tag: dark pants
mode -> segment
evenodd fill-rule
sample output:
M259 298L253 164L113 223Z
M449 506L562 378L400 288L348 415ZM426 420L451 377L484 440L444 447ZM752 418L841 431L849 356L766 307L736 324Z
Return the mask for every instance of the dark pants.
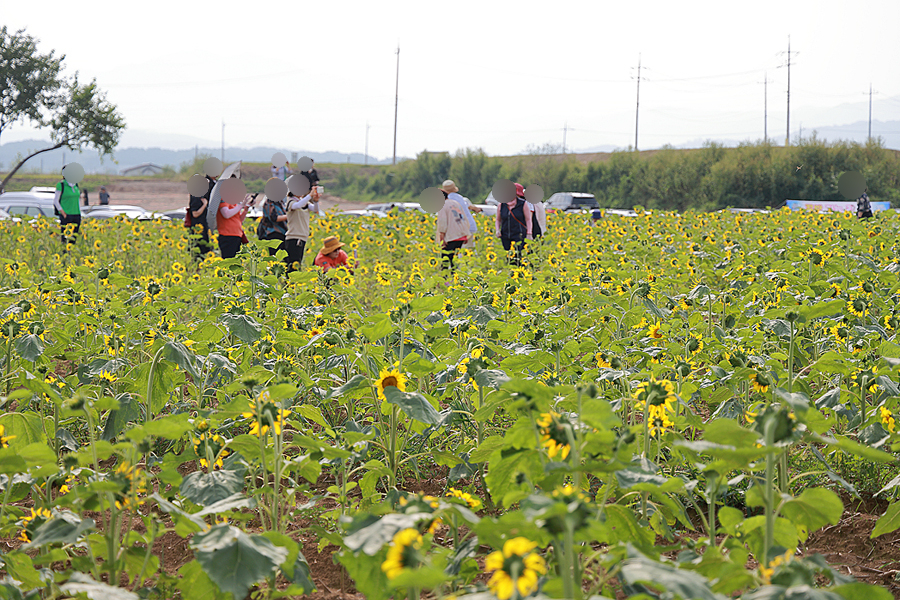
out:
M242 238L238 236L224 236L220 235L218 238L218 242L222 259L234 258L238 252L242 244Z
M287 253L286 262L289 272L301 268L303 258L305 251L306 241L295 239L287 239L284 248Z
M190 227L191 236L199 236L192 240L192 245L196 250L196 255L202 260L204 255L209 253L213 250L210 244L208 226L197 224Z
M82 219L81 214L68 214L65 216L60 215L61 238L62 242L74 243L80 230L80 226ZM68 225L74 225L72 237L67 240L65 233Z
M462 247L466 240L457 240L455 241L446 241L442 251L442 270L448 267L452 271L454 268L453 259L458 249Z
M501 240L504 249L508 254L514 243L516 247L515 257L510 262L518 266L521 265L521 261L525 242L524 240L513 240L510 238L502 237Z

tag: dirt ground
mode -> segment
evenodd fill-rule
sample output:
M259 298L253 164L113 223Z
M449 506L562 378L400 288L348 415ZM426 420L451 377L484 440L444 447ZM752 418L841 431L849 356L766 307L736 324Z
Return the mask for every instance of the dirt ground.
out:
M153 179L141 180L118 181L107 185L111 203L139 206L148 210L161 212L187 206L189 199L185 183ZM365 208L365 204L346 201L342 198L326 193L321 197L320 210L327 211L333 208L341 210L360 209ZM91 194L91 204L97 204L96 194Z

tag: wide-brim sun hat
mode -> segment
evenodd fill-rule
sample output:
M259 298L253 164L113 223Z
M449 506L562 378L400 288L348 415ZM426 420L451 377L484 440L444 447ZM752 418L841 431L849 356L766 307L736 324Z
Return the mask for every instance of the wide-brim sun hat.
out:
M323 242L323 246L320 254L326 255L346 245L335 236L328 236Z
M448 179L444 181L440 189L447 193L454 193L459 191L459 189L453 181Z

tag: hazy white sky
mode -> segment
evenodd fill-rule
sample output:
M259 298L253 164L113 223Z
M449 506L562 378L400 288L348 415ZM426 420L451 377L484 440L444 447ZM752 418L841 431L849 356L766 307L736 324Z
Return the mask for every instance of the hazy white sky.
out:
M763 79L768 70L769 137L783 143L785 130L786 55L789 34L795 55L791 71L791 129L866 120L869 82L877 92L875 120L900 119L900 3L896 0L861 1L627 2L586 1L518 2L488 0L441 2L203 2L159 0L147 3L46 1L35 4L3 0L0 23L38 37L40 50L66 54L67 71L96 81L119 108L131 130L192 137L218 144L224 119L226 146L269 145L291 150L362 152L368 123L370 155L392 156L396 46L400 44L398 155L414 155L417 151L482 147L490 154L516 154L531 144L562 143L564 125L568 122L567 147L578 149L609 144L625 146L634 142L635 79L638 54L642 56L639 147L644 149L702 138L758 139L763 135ZM3 135L3 143L36 136L27 126L18 126Z

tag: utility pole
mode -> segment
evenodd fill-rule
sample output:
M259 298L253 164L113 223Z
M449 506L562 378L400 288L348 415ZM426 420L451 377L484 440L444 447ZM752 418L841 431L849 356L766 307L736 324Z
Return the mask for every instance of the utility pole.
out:
M786 137L785 146L790 146L790 72L792 53L790 49L790 35L788 41L787 60L786 68L787 66L787 118Z
M399 96L399 57L400 49L399 42L396 51L397 60L396 63L395 98L395 109L394 132L393 155L392 165L396 165L397 128L397 120Z
M566 122L563 129L564 133L563 139L563 143L562 152L564 156L566 153L566 144L567 132L568 128L567 126L567 122Z
M225 124L223 119L222 121L222 127L221 148L221 160L224 164L224 138Z
M764 143L768 144L767 129L767 85L768 81L767 72L765 73L764 84Z
M636 105L635 128L635 141L634 148L637 153L638 150L638 129L639 107L639 98L640 84L641 76L640 78L641 64L641 56L639 52L639 60L637 68L637 92Z
M366 124L366 134L365 143L364 164L367 165L368 163L368 147L369 129L370 127L367 121Z

